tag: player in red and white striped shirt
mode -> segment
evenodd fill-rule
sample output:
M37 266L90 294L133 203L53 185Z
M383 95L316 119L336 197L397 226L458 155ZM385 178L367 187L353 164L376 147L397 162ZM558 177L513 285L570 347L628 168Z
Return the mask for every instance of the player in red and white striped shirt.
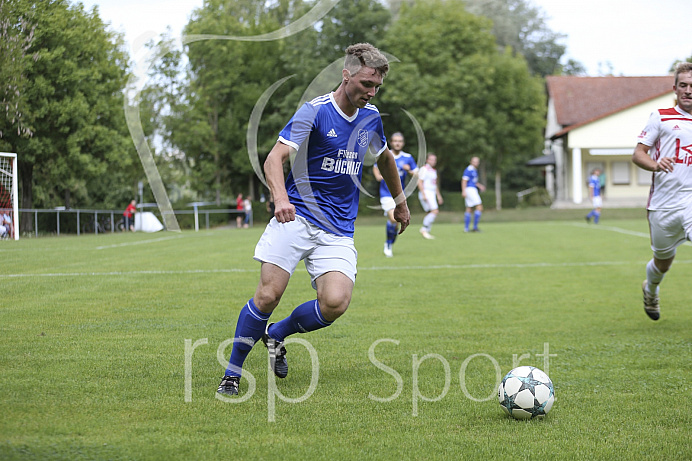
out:
M676 248L687 240L692 240L692 63L684 62L676 68L674 89L678 103L674 108L658 110L652 113L645 128L639 136L639 140L631 160L641 168L652 172L652 183L647 207L653 257L646 267L646 279L643 284L644 308L648 316L654 320L658 320L660 316L659 295L659 285L674 260Z

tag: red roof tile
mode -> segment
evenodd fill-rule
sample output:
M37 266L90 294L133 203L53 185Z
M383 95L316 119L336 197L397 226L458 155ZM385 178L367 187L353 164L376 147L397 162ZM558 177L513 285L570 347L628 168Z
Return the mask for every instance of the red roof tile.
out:
M565 76L549 76L546 78L549 97L553 99L558 123L565 128L574 125L582 124L587 121L594 120L669 92L673 93L674 76L642 77L587 77Z

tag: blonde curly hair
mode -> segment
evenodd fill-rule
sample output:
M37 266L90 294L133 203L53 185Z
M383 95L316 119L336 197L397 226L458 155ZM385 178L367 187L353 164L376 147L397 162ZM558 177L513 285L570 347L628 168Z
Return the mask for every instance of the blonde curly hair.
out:
M358 43L350 46L346 49L346 53L344 65L344 69L348 70L352 76L356 74L363 66L373 68L384 78L389 70L388 59L381 53L379 49L368 43Z

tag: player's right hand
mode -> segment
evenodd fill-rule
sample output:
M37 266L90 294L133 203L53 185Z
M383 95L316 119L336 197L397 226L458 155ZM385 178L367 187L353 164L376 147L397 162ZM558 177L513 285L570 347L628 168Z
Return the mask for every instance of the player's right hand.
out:
M274 215L278 222L282 223L286 223L295 220L295 207L287 200L275 200L275 211Z
M400 223L400 230L398 234L402 234L410 223L410 213L406 201L404 201L396 205L394 212L394 217L396 221Z
M663 157L658 161L657 166L658 166L656 171L660 171L668 173L673 172L675 161L675 159L671 157Z

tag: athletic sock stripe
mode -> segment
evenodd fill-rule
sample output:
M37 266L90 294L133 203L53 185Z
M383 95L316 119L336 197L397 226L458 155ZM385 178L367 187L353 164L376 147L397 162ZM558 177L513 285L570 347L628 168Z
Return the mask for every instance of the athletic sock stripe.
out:
M316 316L319 322L323 324L324 326L328 326L332 324L334 322L329 322L324 319L320 311L320 310L317 299L314 302L314 308Z
M258 320L263 321L264 321L268 320L271 314L265 314L260 311L259 310L254 304L254 302L252 299L245 304L248 308L249 313Z

